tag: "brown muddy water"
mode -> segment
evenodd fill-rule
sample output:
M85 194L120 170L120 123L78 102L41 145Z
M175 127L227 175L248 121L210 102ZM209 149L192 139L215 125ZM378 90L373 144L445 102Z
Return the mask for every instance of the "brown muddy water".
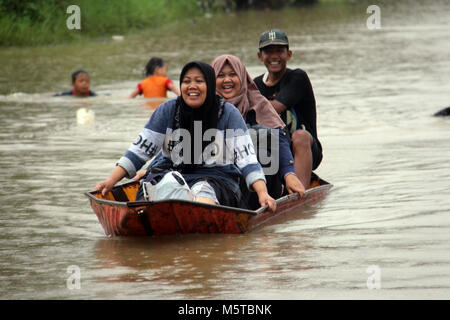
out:
M446 299L450 297L450 118L432 117L433 112L450 105L450 5L448 1L397 1L392 4L380 4L381 28L372 30L367 27L367 6L328 5L268 12L248 12L194 20L125 37L123 41L108 40L31 48L0 48L0 204L0 299ZM317 204L308 206L252 233L241 235L197 235L139 239L107 238L83 193L105 178L144 125L151 113L143 99L126 99L142 76L142 69L150 56L161 56L169 62L169 76L177 83L181 67L188 61L197 59L209 62L218 55L228 53L240 56L254 77L264 72L264 67L256 58L258 35L271 26L287 31L293 52L289 67L300 67L308 72L316 95L318 114L318 132L324 148L324 160L316 172L334 185L329 195ZM82 67L91 73L91 88L101 96L89 99L50 98L50 94L70 88L70 72ZM91 123L77 123L77 112L82 106L96 113ZM79 270L79 287L71 283L72 270Z

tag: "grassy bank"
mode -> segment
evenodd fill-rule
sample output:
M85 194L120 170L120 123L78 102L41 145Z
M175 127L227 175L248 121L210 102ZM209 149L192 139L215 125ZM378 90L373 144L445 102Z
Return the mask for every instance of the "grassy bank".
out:
M12 46L39 45L73 41L73 40L97 38L114 34L123 34L130 31L145 28L151 28L190 16L194 17L203 14L203 9L198 7L196 0L126 0L119 1L101 0L28 0L17 1L13 0L0 0L0 46ZM67 13L67 8L71 5L77 5L80 9L80 29L68 29L66 22L72 16L73 12Z
M141 29L150 29L162 25L166 25L179 20L198 17L203 15L207 12L221 12L239 9L259 8L260 9L268 7L275 9L291 5L313 4L319 2L350 1L348 0L264 0L260 1L238 0L20 0L0 0L0 46L30 46L51 44L108 37L115 34L123 35ZM66 26L68 20L73 22L73 12L66 13L70 5L75 5L79 7L80 29L70 29Z

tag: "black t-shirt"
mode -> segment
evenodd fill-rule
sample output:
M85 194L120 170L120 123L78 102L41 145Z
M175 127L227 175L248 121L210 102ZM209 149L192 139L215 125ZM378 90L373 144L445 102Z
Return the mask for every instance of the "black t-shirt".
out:
M317 135L317 125L316 106L315 99L311 83L308 76L305 71L298 69L293 70L288 68L280 81L275 86L266 86L263 80L263 75L257 77L253 80L262 94L269 100L275 99L285 105L287 110L280 115L283 120L286 124L288 129L291 134L296 130L300 129L304 129L308 131L318 143L321 148Z

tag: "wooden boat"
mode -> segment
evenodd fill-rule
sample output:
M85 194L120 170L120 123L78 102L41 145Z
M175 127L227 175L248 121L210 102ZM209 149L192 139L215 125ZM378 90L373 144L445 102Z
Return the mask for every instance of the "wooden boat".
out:
M315 175L304 197L300 199L298 194L292 194L277 199L277 208L275 212L271 212L266 206L255 211L231 207L179 200L149 201L134 201L140 182L133 181L114 187L112 191L104 196L98 191L94 191L85 193L107 236L152 236L195 233L225 233L236 234L248 232L266 223L273 218L308 203L318 200L327 194L332 185Z

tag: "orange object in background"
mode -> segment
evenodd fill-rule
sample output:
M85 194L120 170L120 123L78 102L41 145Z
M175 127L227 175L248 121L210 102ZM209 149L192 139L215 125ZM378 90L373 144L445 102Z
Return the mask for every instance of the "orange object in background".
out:
M169 85L173 82L169 78L156 75L148 77L139 83L138 86L139 91L143 94L145 98L167 97L167 92Z

